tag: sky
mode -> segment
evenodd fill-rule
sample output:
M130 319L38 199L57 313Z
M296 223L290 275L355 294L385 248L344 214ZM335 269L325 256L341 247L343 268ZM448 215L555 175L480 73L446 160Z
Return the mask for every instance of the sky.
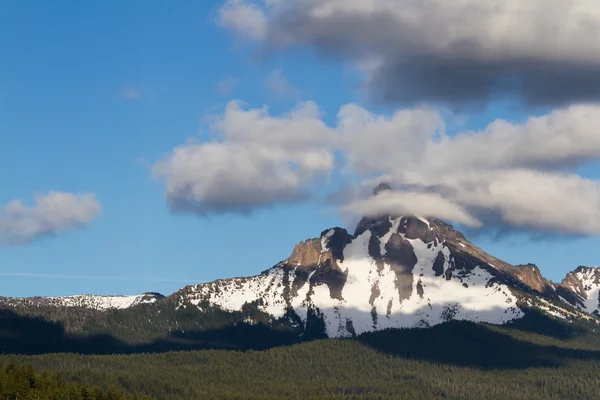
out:
M600 105L600 6L594 1L549 2L540 0L479 1L335 0L180 1L175 4L154 0L103 3L66 1L51 5L27 0L0 4L0 185L0 296L169 293L185 285L231 277L255 275L288 257L296 243L337 225L352 230L358 217L382 212L413 213L445 219L466 231L469 238L488 252L511 263L537 263L546 277L558 281L579 265L599 265L600 231ZM398 190L373 198L369 192L384 179Z

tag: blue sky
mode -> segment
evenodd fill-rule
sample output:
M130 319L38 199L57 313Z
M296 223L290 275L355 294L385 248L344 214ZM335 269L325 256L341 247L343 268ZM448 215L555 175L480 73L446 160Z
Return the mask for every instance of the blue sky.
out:
M343 218L316 199L294 205L278 204L254 211L251 215L228 214L205 216L171 212L165 199L165 185L152 177L150 166L193 137L201 137L206 128L205 115L219 113L230 100L239 99L254 109L267 104L273 116L292 108L299 99L317 102L331 125L340 106L354 101L376 112L389 113L392 106L368 104L360 88L360 75L347 64L334 60L325 61L301 47L258 60L253 55L252 48L216 22L221 1L180 1L174 6L163 1L87 2L66 1L50 4L30 1L6 2L0 6L0 182L0 205L19 199L30 206L35 195L54 191L95 194L103 211L88 226L16 246L0 246L0 292L3 296L66 295L82 293L113 294L133 294L145 291L172 292L186 284L258 273L287 257L297 242L317 235L326 228L343 224ZM527 233L496 239L485 236L474 237L475 242L491 253L512 263L537 262L546 276L557 281L577 266L598 264L599 238L532 240ZM469 119L459 129L481 129L497 117L520 121L541 110L516 111L500 102L491 102L487 109L463 114ZM278 72L289 85L288 91L265 83ZM587 179L598 179L600 169L593 164L580 171Z

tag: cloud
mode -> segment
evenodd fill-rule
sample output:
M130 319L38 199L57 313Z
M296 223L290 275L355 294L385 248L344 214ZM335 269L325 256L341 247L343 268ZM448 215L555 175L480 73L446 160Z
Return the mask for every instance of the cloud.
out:
M140 100L141 96L141 95L140 91L136 88L132 86L127 86L122 89L121 94L121 98L125 100L131 101L135 101Z
M210 129L215 135L212 141L181 146L153 166L154 174L165 182L167 199L174 210L202 214L236 212L247 213L278 204L325 198L330 194L323 183L335 176L367 190L348 191L334 196L343 213L366 214L400 212L436 217L482 230L515 230L533 232L552 232L573 235L600 235L600 187L598 181L586 179L576 174L577 167L600 160L600 137L594 129L600 125L600 106L582 105L565 107L520 123L498 120L479 131L465 131L452 136L446 134L444 120L434 108L420 107L398 110L388 115L377 115L355 104L341 106L334 124L326 125L317 104L304 101L283 116L272 116L266 107L255 109L244 107L240 102L231 102ZM375 197L366 194L382 179L389 181L398 190Z
M361 172L380 172L391 171L397 175L410 170L424 174L433 175L483 169L524 168L554 171L577 167L600 159L600 136L597 131L600 121L600 107L592 105L575 105L555 110L542 116L531 117L523 123L515 123L501 119L493 121L481 131L462 131L451 137L444 133L444 124L439 114L432 109L413 109L397 111L394 118L377 116L357 106L343 106L340 112L340 122L352 118L364 118L358 125L355 120L349 125L361 127L352 135L345 135L354 142L349 144L348 151L357 160L352 163L360 168ZM366 117L355 117L362 113Z
M306 198L308 187L333 169L334 155L326 143L329 130L319 119L319 111L315 103L300 103L296 109L281 117L270 117L267 108L246 111L239 102L230 102L226 108L224 115L210 127L218 139L205 143L179 146L167 158L155 164L153 168L154 176L165 181L167 202L174 211L189 211L202 214L225 213L229 212L246 213L278 203L293 203Z
M224 26L235 31L240 34L244 35L248 35L251 39L260 40L264 39L266 32L266 18L261 7L247 2L243 0L228 0L224 6L220 8L218 18L220 23Z
M0 276L6 277L29 278L71 280L103 280L127 282L127 281L144 282L170 282L189 283L198 284L206 281L195 279L183 279L161 278L149 278L138 276L133 277L121 276L105 276L83 275L59 274L36 273L26 272L0 272Z
M264 81L264 85L268 91L278 99L284 99L288 98L293 99L297 99L302 96L302 92L287 81L280 69L277 69L270 73Z
M398 110L390 116L377 115L356 104L348 104L341 107L337 116L338 145L343 151L347 160L348 167L360 174L383 173L395 168L401 169L405 166L420 162L420 158L425 151L432 137L438 137L444 130L444 122L436 110L426 107Z
M433 209L437 216L444 219L461 223L470 227L478 228L482 226L481 222L472 216L460 206L444 198L438 194L412 192L392 191L386 191L367 199L357 200L342 207L341 211L354 215L367 216L376 216L381 214L396 215L408 214L423 215L429 215Z
M235 88L239 82L238 78L232 77L227 77L217 83L217 92L222 95L229 95Z
M501 96L515 97L535 106L562 106L574 103L600 100L600 3L594 0L494 0L490 1L472 0L455 1L451 0L322 0L258 1L229 0L221 10L220 19L223 25L243 36L257 41L270 51L295 46L308 46L329 59L334 57L351 62L366 74L365 86L374 101L409 104L428 102L456 105L461 104L472 105Z
M578 235L600 235L600 186L597 181L588 180L576 175L567 173L555 173L518 169L513 169L506 171L487 171L483 173L466 173L450 182L455 192L448 198L472 211L474 215L492 212L497 215L486 215L488 225L499 224L516 229L531 229L548 232L559 232Z
M70 193L51 192L46 195L40 195L35 197L35 205L27 206L18 200L10 202L0 214L0 244L12 246L27 244L43 237L61 234L77 228L85 226L92 222L99 214L101 210L100 204L92 194L75 195Z

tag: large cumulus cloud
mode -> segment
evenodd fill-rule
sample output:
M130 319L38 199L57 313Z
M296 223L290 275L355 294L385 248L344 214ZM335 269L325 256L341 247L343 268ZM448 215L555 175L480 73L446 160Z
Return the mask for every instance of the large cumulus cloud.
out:
M291 46L308 46L320 53L350 61L366 73L366 86L373 99L385 102L418 103L472 104L502 96L514 97L535 106L562 106L576 102L599 100L600 93L600 3L595 0L420 0L227 0L220 10L219 17L221 24L248 38L258 41L269 51Z

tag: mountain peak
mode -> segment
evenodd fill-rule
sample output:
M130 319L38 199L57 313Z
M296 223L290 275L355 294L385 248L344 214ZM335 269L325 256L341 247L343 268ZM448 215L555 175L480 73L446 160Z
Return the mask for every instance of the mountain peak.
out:
M385 191L391 191L393 190L389 183L385 182L382 182L378 184L373 191L373 195L375 195L375 196Z

